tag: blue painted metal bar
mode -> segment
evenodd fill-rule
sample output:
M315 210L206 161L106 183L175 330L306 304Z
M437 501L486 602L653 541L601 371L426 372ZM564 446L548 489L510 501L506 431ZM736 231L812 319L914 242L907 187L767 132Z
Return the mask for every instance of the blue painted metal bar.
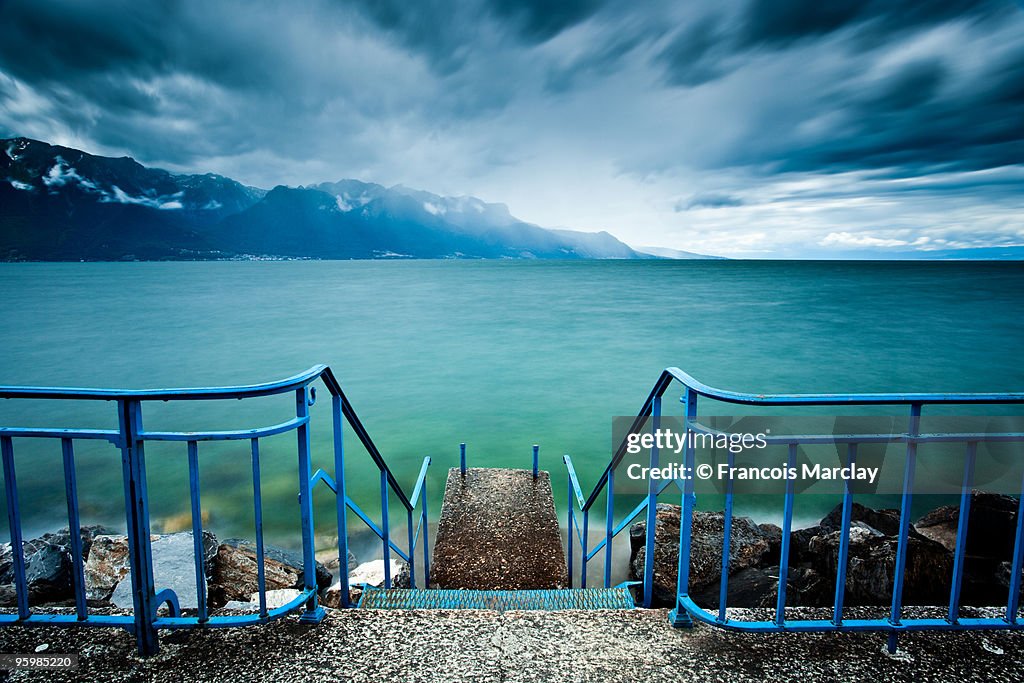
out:
M297 417L278 424L254 429L238 430L191 432L148 431L138 433L140 438L151 441L174 441L179 442L202 441L247 440L253 438L261 438L289 432L309 423L309 415L302 417Z
M779 581L777 593L775 625L781 628L785 625L785 617L786 595L788 583L792 526L795 491L795 485L793 479L787 478L786 482L780 551ZM798 448L796 443L790 443L788 449L787 466L790 470L795 467Z
M1024 565L1024 478L1022 478L1021 490L1018 502L1017 519L1013 557L1011 567L1011 576L1009 584L1006 619L1013 623L1017 623L1022 571L1022 565Z
M72 581L75 597L77 618L81 621L85 620L88 616L84 574L84 554L82 540L78 501L76 473L74 459L73 441L69 438L63 438L61 442L63 467L65 482L65 496L68 514L72 569Z
M416 542L412 511L410 509L407 513L408 541L408 553L409 559L408 563L410 578L410 588L415 589L417 588L416 580L415 549Z
M303 388L319 377L334 377L327 365L317 365L289 378L261 384L221 387L153 389L137 390L82 388L0 386L0 398L57 399L131 401L208 400L225 399L240 399L281 394Z
M848 478L844 483L844 495L842 505L842 518L840 528L840 542L837 559L837 571L833 615L833 622L838 625L842 623L842 617L845 594L849 547L851 518L852 514L852 494L851 483ZM855 465L856 457L856 444L848 444L848 452L847 465L851 468Z
M466 443L460 443L460 470L463 477L466 473L467 468L466 463Z
M911 522L913 493L916 463L917 441L908 441L902 489L897 551L895 560L893 589L890 614L890 622L895 626L899 626L902 616L902 598L904 583L904 575L909 544L909 531ZM917 436L920 431L921 404L915 403L911 407L908 429L908 436ZM896 652L898 643L898 632L894 630L889 633L887 648L892 655Z
M312 494L310 486L311 470L311 448L308 422L310 405L313 398L308 393L307 388L303 386L295 391L296 418L305 420L297 429L298 478L303 562L303 581L305 589L312 589L312 594L299 618L302 623L318 623L325 617L325 611L318 603L317 597L316 566L313 528L314 524Z
M587 588L587 545L590 541L590 510L583 510L583 542L580 548L580 555L584 558L580 565L580 588Z
M952 623L957 622L959 616L960 596L966 559L967 536L968 532L977 444L976 442L969 442L967 446L962 484L957 535L954 556L954 564L948 615L948 621Z
M381 538L383 545L384 577L384 584L385 588L391 588L390 553L390 525L388 500L389 496L387 475L382 469L381 474L380 494L381 496L382 519L381 526L382 531Z
M573 482L567 476L567 497L566 501L567 515L567 566L568 588L572 588L574 582L573 578L574 570L574 550L573 537L575 522L575 508L573 502ZM568 457L567 455L562 457L564 463ZM586 561L584 557L583 562Z
M570 456L567 454L563 456L563 461L567 468L570 485L570 496L569 501L570 503L574 494L582 512L585 503L583 496L573 464Z
M346 506L355 513L359 518L379 539L383 540L384 533L380 526L376 523L350 498L346 497ZM389 538L388 542L390 550L407 562L409 557Z
M118 446L120 441L120 432L112 430L88 429L33 428L11 427L0 427L0 436L23 438L65 438L91 440L106 440Z
M254 499L254 520L255 530L259 615L264 618L268 616L266 596L265 566L264 557L264 532L263 527L259 441L256 437L251 442L251 456Z
M604 581L604 588L611 588L612 558L613 545L612 541L614 534L614 470L609 470L607 474L606 485L607 500L606 505L606 534L604 542L605 546Z
M424 588L430 589L430 556L429 533L428 510L428 502L426 478L426 469L432 460L427 456L424 460L424 464L417 492L422 495L421 520L420 524L423 531L423 546Z
M664 373L677 380L691 391L699 395L727 403L770 406L814 405L818 406L839 405L887 405L949 403L960 404L1003 404L1024 403L1024 393L965 393L953 394L949 393L843 394L754 394L716 389L700 382L678 368L670 367Z
M539 445L534 444L532 448L532 453L533 457L532 462L532 466L533 478L536 479L538 478L539 470Z
M344 423L342 406L343 398L338 395L332 395L332 408L334 463L335 474L337 478L331 488L336 494L335 499L336 519L338 534L338 549L339 567L338 572L340 592L340 608L346 608L350 606L349 565L348 555L349 553L346 498L347 500L345 465L344 440Z
M195 565L198 614L198 623L203 623L208 620L207 607L207 593L205 569L205 554L203 544L203 532L198 463L198 445L196 441L188 441L188 452L189 476L191 510Z
M720 575L719 606L718 620L721 622L726 620L726 612L728 596L728 583L730 560L731 532L734 500L734 483L731 476L726 481L726 486L723 517L723 538ZM735 455L732 450L728 450L727 463L730 473L735 465Z
M26 579L23 543L14 459L13 444L11 437L3 435L0 439L0 453L2 457L9 529L12 553L12 566L14 574L18 615L20 619L26 619L30 614L28 602L28 588Z
M119 400L118 404L119 412L119 422L122 434L122 468L130 563L132 568L130 574L132 582L134 629L138 652L142 657L157 654L159 646L157 632L152 622L155 616L155 589L149 518L146 473L144 461L144 443L138 436L138 431L142 428L141 403L133 400Z
M642 589L642 605L646 608L651 607L653 596L654 559L655 546L658 482L651 476L648 481L648 491L644 504L646 511L644 571ZM662 396L655 396L652 402L651 411L651 431L653 435L659 431L662 406ZM657 440L653 440L649 458L649 466L652 473L659 465L659 450L657 446Z
M687 388L682 399L685 406L685 416L686 426L684 454L684 471L687 475L682 491L679 554L677 574L677 604L669 615L670 624L677 627L689 627L694 625L685 601L688 599L693 510L695 501L694 481L695 463L695 453L690 422L696 418L698 394Z

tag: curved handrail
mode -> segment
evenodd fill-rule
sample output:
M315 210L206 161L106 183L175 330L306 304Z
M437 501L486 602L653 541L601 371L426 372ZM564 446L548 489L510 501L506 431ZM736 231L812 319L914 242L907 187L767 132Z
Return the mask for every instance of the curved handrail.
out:
M662 377L668 375L699 395L717 400L736 404L777 406L783 405L884 405L949 403L961 404L1024 403L1024 392L996 393L904 393L898 394L876 393L848 394L753 394L715 388L701 382L677 367L669 367L664 370Z
M142 401L159 400L195 400L240 399L279 394L298 389L310 383L326 372L330 372L329 366L323 364L314 366L303 372L284 379L260 384L222 387L176 388L129 390L86 388L18 386L0 386L0 398L77 399L108 400L129 399Z

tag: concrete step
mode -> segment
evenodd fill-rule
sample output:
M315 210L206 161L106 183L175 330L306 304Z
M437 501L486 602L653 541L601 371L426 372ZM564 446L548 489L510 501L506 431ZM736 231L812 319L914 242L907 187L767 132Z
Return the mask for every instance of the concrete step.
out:
M580 610L632 609L634 604L631 594L627 588L598 588L576 589L498 591L436 589L387 589L367 587L360 600L359 607L363 609L469 609L505 611L514 610L540 610L545 611Z
M443 589L494 590L526 590L559 589L568 586L567 570L548 472L540 471L536 480L530 470L490 468L469 468L464 475L456 468L451 468L448 475L431 564L431 587Z

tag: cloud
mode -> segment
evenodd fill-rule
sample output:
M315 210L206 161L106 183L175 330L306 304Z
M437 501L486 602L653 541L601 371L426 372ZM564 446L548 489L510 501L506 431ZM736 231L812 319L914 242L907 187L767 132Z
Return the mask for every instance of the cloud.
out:
M828 235L819 243L823 246L858 247L904 247L911 244L905 240L881 238L866 234L852 234L848 232L828 233Z
M723 0L717 3L484 0L442 1L309 0L299 6L261 1L210 0L201 4L97 0L86 7L72 0L0 1L0 135L23 135L179 171L216 172L262 188L355 178L507 203L515 215L539 224L609 231L631 242L727 253L737 245L760 254L812 254L839 244L822 244L832 233L910 241L950 228L996 240L1021 228L1024 150L1024 13L1012 0L921 2L906 0ZM908 229L908 238L888 236L888 229Z
M744 202L740 197L730 194L709 192L693 195L690 199L685 201L681 200L676 203L675 208L677 212L701 208L717 209L742 206Z

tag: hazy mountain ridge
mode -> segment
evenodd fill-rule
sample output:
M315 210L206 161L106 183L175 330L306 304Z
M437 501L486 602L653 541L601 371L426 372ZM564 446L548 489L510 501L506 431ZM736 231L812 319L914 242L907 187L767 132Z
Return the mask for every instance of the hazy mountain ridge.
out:
M555 259L656 258L636 251L609 234L546 229L516 219L504 204L487 203L473 197L445 197L400 186L390 188L351 179L299 188L279 186L267 191L214 174L179 174L144 166L129 157L109 158L24 138L0 140L0 260L41 260L202 259L264 257L344 259L402 258L534 258Z

